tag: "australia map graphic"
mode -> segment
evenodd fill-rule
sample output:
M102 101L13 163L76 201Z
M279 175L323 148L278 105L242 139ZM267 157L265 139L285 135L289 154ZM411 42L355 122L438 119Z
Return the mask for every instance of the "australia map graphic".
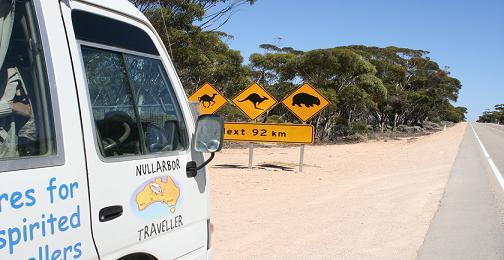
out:
M174 182L170 176L166 176L164 181L163 178L157 178L153 181L147 184L141 191L137 193L136 198L136 202L139 211L142 211L154 203L159 202L164 204L169 207L171 212L175 212L175 206L180 195L180 190Z

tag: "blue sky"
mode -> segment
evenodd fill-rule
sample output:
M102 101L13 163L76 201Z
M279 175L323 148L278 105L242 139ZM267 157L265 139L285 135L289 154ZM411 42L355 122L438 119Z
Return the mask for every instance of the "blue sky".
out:
M251 53L260 52L258 45L265 43L273 43L283 47L291 47L302 50L358 44L381 47L394 46L431 51L429 56L442 67L449 66L453 76L461 80L463 87L456 105L465 106L469 109L468 120L475 120L484 110L504 101L504 0L459 1L451 0L319 0L304 1L283 0L258 0L253 6L242 6L220 30L232 35L234 39L228 42L233 49L239 50L247 61Z

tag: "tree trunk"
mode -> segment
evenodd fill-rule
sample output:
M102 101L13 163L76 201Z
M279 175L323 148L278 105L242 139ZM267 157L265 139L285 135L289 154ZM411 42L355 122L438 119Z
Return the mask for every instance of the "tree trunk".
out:
M347 123L349 127L351 126L352 112L354 110L350 110L349 113L348 120L347 118Z
M393 131L397 130L396 129L398 120L398 115L396 112L394 118Z

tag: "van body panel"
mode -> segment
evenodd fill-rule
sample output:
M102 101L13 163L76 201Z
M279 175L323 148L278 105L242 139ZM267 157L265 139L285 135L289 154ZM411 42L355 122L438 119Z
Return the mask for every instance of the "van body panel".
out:
M210 259L207 250L206 245L203 245L196 248L193 245L199 244L198 237L200 233L207 229L200 223L186 227L184 223L184 229L177 229L172 232L168 232L154 238L146 240L140 243L133 244L104 256L101 255L101 259L116 259L139 252L146 253L154 256L158 259ZM179 252L179 255L175 256L175 252ZM183 236L184 240L180 240Z
M89 199L85 160L80 119L78 115L77 98L63 24L60 16L54 14L59 13L59 4L55 1L35 1L34 4L39 27L46 64L52 100L54 123L59 135L56 142L62 145L57 152L58 156L63 159L60 165L14 171L0 172L0 204L0 259L29 259L44 260L54 256L70 259L76 257L82 259L96 259L98 256L95 249L91 233L91 229ZM2 248L2 239L13 240ZM10 161L0 161L4 165ZM72 195L65 192L72 190Z

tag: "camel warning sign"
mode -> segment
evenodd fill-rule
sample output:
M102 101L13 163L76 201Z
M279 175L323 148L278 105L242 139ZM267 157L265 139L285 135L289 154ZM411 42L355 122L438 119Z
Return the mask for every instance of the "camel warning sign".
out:
M214 114L227 103L226 98L215 88L209 83L205 83L188 98L191 101L199 102L200 106L200 114Z
M253 84L248 87L239 94L232 100L234 104L248 116L251 120L255 120L257 118L262 114L272 107L277 103L276 99L272 96L263 88L259 84L254 82Z
M307 83L305 83L295 90L282 101L282 104L288 108L294 115L304 122L308 121L321 111L327 107L330 103L327 99L320 94L314 87Z

